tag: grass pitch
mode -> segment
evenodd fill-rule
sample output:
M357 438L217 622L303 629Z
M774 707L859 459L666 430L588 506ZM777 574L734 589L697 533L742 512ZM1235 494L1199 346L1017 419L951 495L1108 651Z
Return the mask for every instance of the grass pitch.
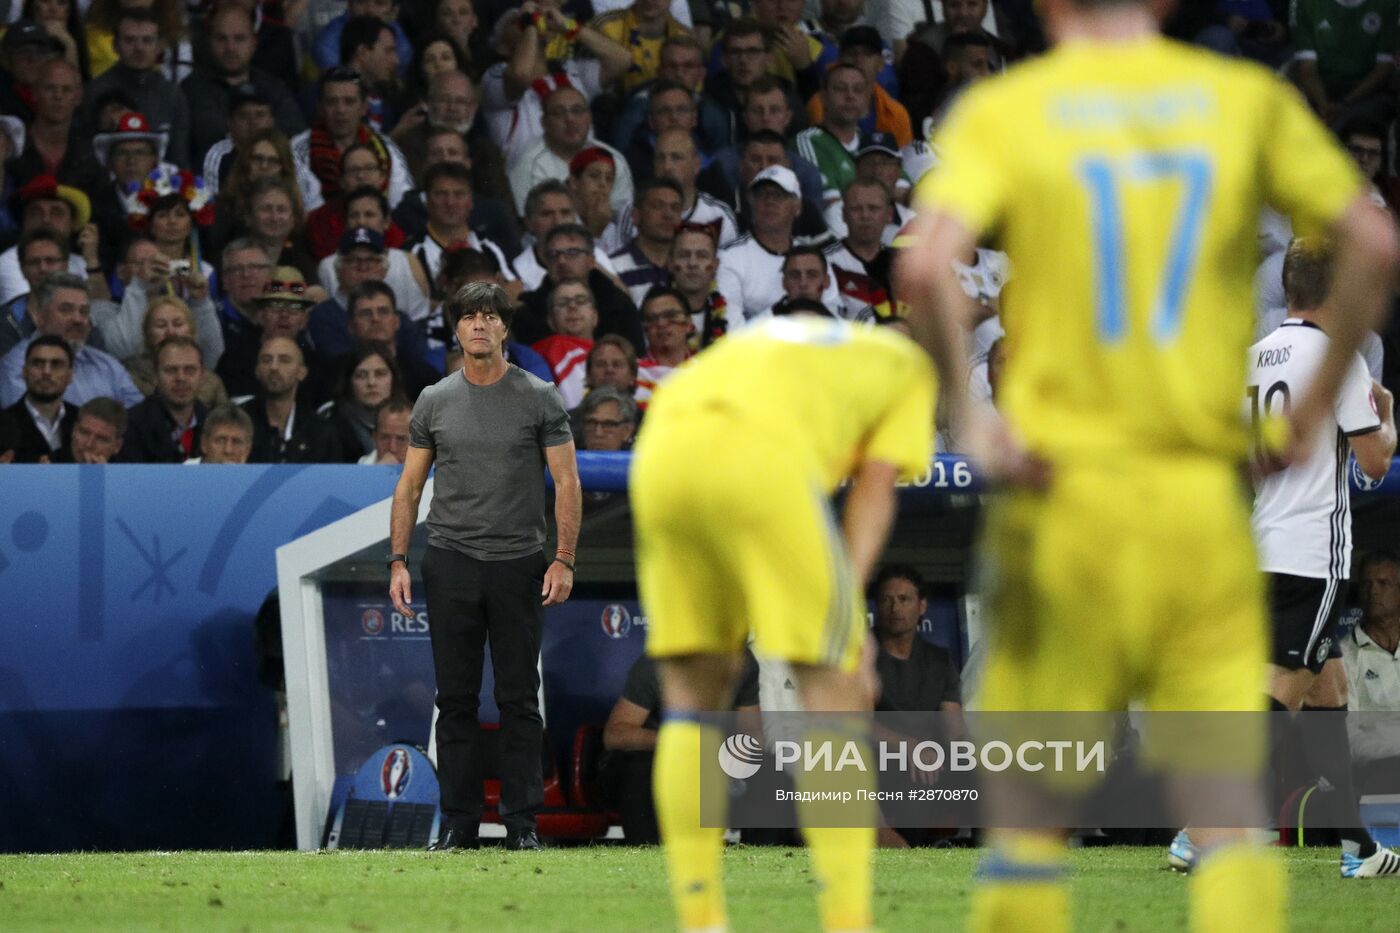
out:
M673 928L660 850L600 846L524 853L488 849L465 853L386 852L203 852L0 856L0 931L146 930L529 931L659 931ZM1186 926L1186 879L1165 869L1161 848L1113 848L1076 850L1071 863L1077 931L1178 931ZM885 851L878 853L876 916L882 931L958 930L965 919L976 850ZM1400 879L1341 881L1334 849L1288 851L1292 926L1296 930L1393 931L1400 928ZM725 862L731 918L735 931L817 930L812 877L802 849L729 847Z

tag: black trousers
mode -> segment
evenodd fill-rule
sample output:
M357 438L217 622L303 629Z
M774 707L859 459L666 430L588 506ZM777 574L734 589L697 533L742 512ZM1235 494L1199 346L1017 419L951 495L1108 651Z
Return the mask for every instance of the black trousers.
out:
M495 699L500 712L500 816L508 830L532 829L543 798L541 759L543 725L538 702L539 681L538 666L544 613L541 592L546 563L542 552L506 561L482 561L444 548L428 547L422 569L437 687L437 760L444 817L469 832L479 822L483 805L483 777L479 743L478 709L486 646L489 637L495 683Z

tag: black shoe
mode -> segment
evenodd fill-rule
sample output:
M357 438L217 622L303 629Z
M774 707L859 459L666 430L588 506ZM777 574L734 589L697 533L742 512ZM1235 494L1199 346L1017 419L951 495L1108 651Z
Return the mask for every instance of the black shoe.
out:
M443 851L477 849L479 845L479 841L475 832L469 833L465 830L454 827L449 827L441 832L436 841L427 847L427 851Z
M537 833L534 829L525 829L518 831L509 831L506 836L505 849L518 851L539 850L543 848Z

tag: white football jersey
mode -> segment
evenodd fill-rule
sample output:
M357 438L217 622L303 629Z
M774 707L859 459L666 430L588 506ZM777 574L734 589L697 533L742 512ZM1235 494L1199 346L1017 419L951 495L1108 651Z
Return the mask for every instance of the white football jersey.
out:
M1346 579L1349 573L1351 542L1348 476L1349 437L1378 430L1381 424L1372 392L1372 382L1363 358L1356 353L1345 378L1331 418L1322 425L1313 448L1304 459L1264 480L1256 491L1252 521L1262 570L1318 579ZM1279 328L1250 348L1246 404L1250 416L1283 415L1311 384L1326 352L1328 339L1320 327L1297 318L1288 318Z

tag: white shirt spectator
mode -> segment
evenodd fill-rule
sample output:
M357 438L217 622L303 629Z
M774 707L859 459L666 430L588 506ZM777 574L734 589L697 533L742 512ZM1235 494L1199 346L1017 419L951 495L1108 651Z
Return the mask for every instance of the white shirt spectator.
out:
M541 95L533 89L528 89L513 103L507 99L504 81L507 62L498 62L483 73L481 88L481 107L488 121L488 128L509 164L513 164L518 155L533 142L542 137L543 104ZM601 63L595 59L569 59L561 64L562 75L590 102L603 91ZM561 83L556 79L544 79L550 91Z
M568 161L549 150L542 135L524 147L516 157L510 158L509 180L518 216L524 216L527 194L540 182L552 179L566 182L569 177ZM615 214L632 203L634 190L631 172L624 156L606 143L590 138L588 145L603 148L613 156L616 174L610 201Z
M414 183L408 169L406 159L397 145L388 136L378 135L379 140L383 145L390 158L389 180L386 195L391 210L397 207L404 195L414 188ZM314 176L310 167L310 129L294 136L290 143L293 160L296 166L299 184L303 171ZM319 180L316 188L318 200L321 195ZM305 205L308 211L314 208L309 203ZM303 188L303 197L306 201L306 192Z
M894 222L886 225L881 236L882 245L891 246L902 228L915 218L917 212L895 201L893 205L895 214ZM832 236L839 240L845 238L848 232L842 212L843 203L839 200L829 204L824 213L824 218Z
M523 283L526 291L533 291L539 288L548 273L535 255L531 234L527 234L521 239L526 245L522 251L511 263L519 280ZM598 269L616 278L616 271L601 242L595 241L594 253L595 263Z
M1349 687L1348 710L1359 712L1400 712L1400 653L1392 654L1378 646L1358 623L1342 640L1342 654ZM1394 720L1388 717L1349 716L1348 725L1353 761L1368 762L1400 755L1400 744L1396 740Z
M719 224L718 245L722 247L729 245L739 236L736 218L732 209L724 202L704 192L697 192L696 202L690 212L682 217L682 224L712 225ZM619 214L615 222L624 240L624 244L629 243L637 234L632 215L632 205L628 204Z
M444 247L429 235L411 246L408 251L415 255L423 266L430 282L435 282L440 269ZM514 281L517 277L503 251L491 240L479 237L471 230L465 242L468 248L494 255L501 268L501 275L507 281Z
M387 251L388 263L388 272L383 282L393 290L397 308L411 320L418 321L427 318L430 310L429 296L424 294L412 274L408 256L404 250L391 248ZM336 268L337 253L322 259L318 265L318 277L322 286L344 306L348 306L347 296L341 293Z
M0 305L6 304L16 298L29 293L30 289L27 279L23 276L18 257L18 246L13 246L0 253ZM80 253L70 253L67 271L83 279L87 279L86 264Z
M785 297L782 280L783 255L771 252L751 235L744 235L719 252L719 268L716 276L717 286L729 309L729 327L731 331L737 330L758 319L771 317L771 308ZM829 274L827 287L822 296L822 303L832 310L840 308L840 294L835 284L835 277Z
M218 194L220 184L220 169L225 158L233 157L234 144L230 137L226 137L210 147L206 154L203 166L203 177L212 197ZM297 183L301 194L305 212L309 212L325 204L319 179L312 173L308 164L302 163L294 159Z
M944 21L942 0L876 0L867 8L867 16L871 18L882 37L888 42L905 41L917 24L928 21L928 10L932 11L935 22L940 23ZM981 26L993 35L997 35L997 27L992 3L988 3L988 9Z

